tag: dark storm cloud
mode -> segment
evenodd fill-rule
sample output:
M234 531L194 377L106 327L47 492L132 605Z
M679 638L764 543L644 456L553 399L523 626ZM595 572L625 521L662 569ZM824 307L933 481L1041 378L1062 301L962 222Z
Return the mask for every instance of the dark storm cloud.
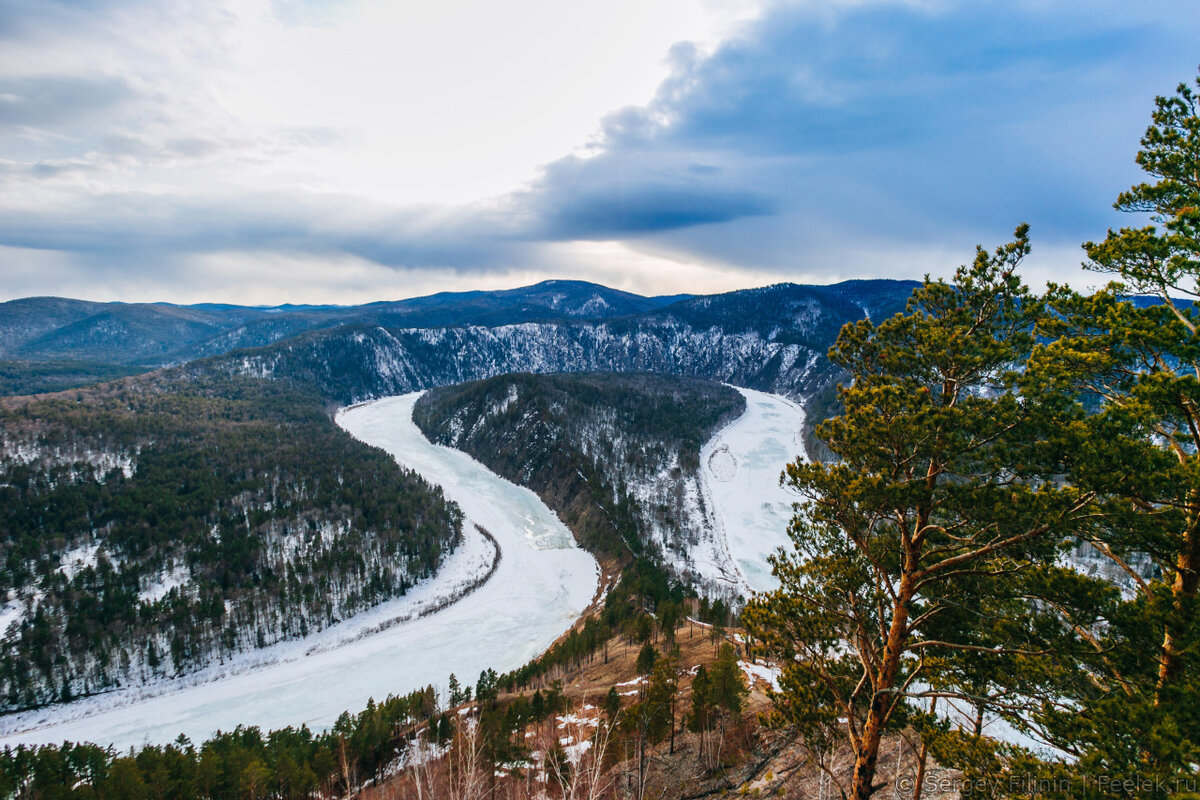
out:
M931 12L914 7L863 5L830 15L810 7L781 8L746 36L728 43L710 57L701 59L690 45L680 45L674 53L675 70L650 108L614 116L606 126L606 141L617 147L670 143L675 146L734 147L744 155L838 154L927 141L954 124L958 135L975 133L1009 116L1035 116L1045 101L1069 101L1072 94L1086 88L1091 70L1108 65L1134 66L1165 33L1139 24L1096 28L1082 7L1062 12L1022 12L1016 4L971 3ZM637 115L668 119L666 126L630 120Z
M1193 75L1200 56L1200 11L1163 3L1127 9L1119 4L1067 3L1040 5L984 2L936 5L864 4L833 10L827 5L782 5L707 57L686 43L671 51L672 72L649 105L619 110L605 119L594 157L581 162L574 156L549 165L528 198L550 237L613 238L659 233L659 240L696 253L733 260L766 247L763 223L737 225L737 220L773 212L803 218L766 233L777 242L776 264L795 259L796 249L824 231L855 238L891 239L897 248L942 236L966 243L1029 218L1039 236L1078 242L1111 223L1110 198L1138 175L1131 160L1154 97ZM724 222L718 241L699 225L704 222Z
M671 170L661 163L636 164L637 159L615 159L601 156L593 159L565 158L545 169L538 190L524 199L536 210L538 234L555 239L607 239L730 221L745 217L770 214L775 206L772 200L735 186L721 185L719 168L691 163L680 170Z

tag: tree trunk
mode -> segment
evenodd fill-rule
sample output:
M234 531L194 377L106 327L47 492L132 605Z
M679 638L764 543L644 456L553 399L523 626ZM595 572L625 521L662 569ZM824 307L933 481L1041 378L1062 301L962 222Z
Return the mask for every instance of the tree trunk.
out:
M669 753L673 755L675 751L675 718L675 698L673 694L670 703L670 744Z
M644 796L645 786L645 750L646 742L644 736L639 736L638 745L638 779L637 796L638 800L642 800Z
M860 740L860 745L855 755L855 762L852 781L851 796L854 800L869 800L874 790L873 785L876 770L879 745L882 733L881 729L872 729L869 733L864 730L864 735Z
M887 691L895 688L905 641L908 635L909 606L914 592L911 570L906 569L903 573L896 601L893 607L893 616L882 660L872 687L874 692L855 754L855 762L850 793L853 800L869 800L875 789L874 784L879 748L883 732L894 706L894 696ZM906 566L916 561L910 553L905 556Z
M912 800L920 800L923 792L923 787L927 765L928 749L928 743L923 736L914 783L914 790ZM936 712L937 697L931 698L930 709L931 716Z
M1180 658L1175 632L1189 629L1192 624L1192 609L1200 584L1200 533L1193 524L1185 533L1176 564L1176 575L1172 587L1174 619L1170 620L1164 634L1155 693L1155 705L1160 706L1170 702L1168 691L1172 683L1177 679L1181 669Z

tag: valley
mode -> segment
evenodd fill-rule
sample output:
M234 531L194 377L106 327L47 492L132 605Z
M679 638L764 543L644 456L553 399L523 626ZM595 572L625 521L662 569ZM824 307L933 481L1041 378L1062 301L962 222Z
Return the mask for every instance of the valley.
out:
M503 476L534 489L569 524L587 550L625 564L641 560L639 580L675 580L730 601L747 587L721 536L698 453L710 436L741 414L746 402L735 390L708 381L757 386L802 400L837 377L821 353L844 320L897 306L909 287L901 282L853 282L831 287L776 286L708 297L640 298L591 284L555 281L515 291L441 296L352 308L173 307L33 299L0 306L4 356L15 357L11 390L27 391L196 355L178 348L200 336L253 324L269 343L227 353L246 339L211 338L212 357L93 386L0 400L0 464L7 602L0 617L7 632L0 674L5 709L49 718L59 706L92 711L291 658L301 644L384 614L456 562L456 548L474 535L454 503L382 454L335 431L333 410L366 400L516 372L607 370L590 378L549 377L534 393L560 410L542 419L576 448L530 484L538 432L509 420L492 434L531 437L501 465L466 442L437 441L462 447ZM74 370L76 362L37 366L62 351L109 361ZM137 330L137 352L108 347L106 335L125 341ZM591 475L591 486L572 483L578 473ZM672 411L665 398L690 399Z
M314 330L265 345L78 389L0 400L6 601L0 611L5 634L0 673L9 713L0 715L0 743L15 748L1 764L19 782L41 761L86 759L62 773L87 776L92 758L115 770L131 747L147 775L155 758L215 768L237 797L253 769L229 753L259 752L277 786L289 785L289 757L306 769L301 796L336 796L423 780L412 759L427 746L445 747L475 724L492 726L492 772L520 782L527 759L547 756L520 748L521 727L603 692L623 751L616 774L673 785L676 764L696 791L783 785L762 765L807 744L773 732L737 706L738 684L754 684L759 709L772 707L764 689L777 678L788 644L762 637L761 608L775 601L771 556L793 548L787 531L800 495L779 480L784 467L799 460L795 476L855 476L828 460L860 442L854 430L817 442L813 428L824 419L844 420L846 391L834 391L860 363L822 349L841 311L797 287L780 286L710 298L687 298L623 316L421 328L350 325ZM1041 741L990 713L971 718L972 706L945 702L935 716L954 716L948 737L973 726L1003 747ZM674 679L694 708L669 711L683 750L650 741L649 710ZM812 527L782 577L821 567L823 528ZM675 636L685 626L689 666L676 663ZM862 295L844 321L880 310ZM724 675L719 692L699 678L701 666ZM1088 581L1066 554L1062 579ZM647 666L662 655L676 677ZM650 746L651 768L630 754Z
M438 487L462 510L464 539L433 578L417 584L405 594L312 635L231 657L186 676L0 718L0 743L11 745L79 740L112 744L120 748L173 741L181 732L195 741L239 725L256 725L266 729L305 724L316 729L329 728L344 710L363 708L368 701L433 685L441 693L451 672L469 680L486 668L509 671L537 656L575 621L599 591L596 560L577 546L571 532L533 492L501 478L463 452L430 443L411 420L420 392L345 408L337 416L338 425L359 440L386 451L401 465ZM753 508L772 503L778 514L779 498L745 506L747 481L760 481L767 472L776 476L789 459L802 414L784 398L742 390L747 406L703 444L698 474L714 504L707 514L723 521L723 538L706 529L688 531L706 544L716 574L758 576L764 568L763 555L782 542L779 537L761 539L775 519L769 514L755 525ZM705 456L719 449L740 467L713 480ZM476 525L491 533L499 552L478 531Z
M0 718L0 743L57 743L66 739L128 746L173 741L181 732L196 740L240 724L275 728L303 723L315 728L330 727L343 711L363 708L371 696L378 700L430 684L441 688L452 671L471 679L485 668L512 669L535 657L572 624L597 593L596 561L575 546L569 530L531 493L493 475L463 454L430 444L410 421L415 394L351 408L340 414L337 422L352 434L382 448L404 465L445 488L449 499L460 504L470 531L478 524L493 535L502 555L494 576L459 601L416 619L423 607L438 606L490 566L494 556L484 539L476 534L431 581L315 636L256 652L190 676L181 688L171 681L74 703Z
M1109 800L1200 800L1200 75L1194 71L1200 3L783 3L473 4L298 1L0 3L0 599L0 800Z

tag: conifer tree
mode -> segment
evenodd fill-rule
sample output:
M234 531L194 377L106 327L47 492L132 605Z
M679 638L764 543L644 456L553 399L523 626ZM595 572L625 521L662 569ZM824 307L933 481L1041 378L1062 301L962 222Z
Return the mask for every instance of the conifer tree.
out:
M771 559L780 589L755 598L742 614L750 633L784 664L780 691L774 694L774 722L795 726L815 752L845 741L856 759L849 783L840 787L845 796L865 800L875 792L878 751L885 731L901 727L934 697L952 697L987 714L1014 715L1029 711L1046 687L1037 684L1050 655L1070 661L1079 644L1039 598L1039 588L1062 574L1053 565L1067 538L1090 513L1093 494L1057 480L1073 456L1071 408L1024 373L1043 305L1022 283L1015 270L1029 250L1028 227L1021 225L1014 240L990 254L980 247L972 264L958 269L953 283L928 279L913 293L906 312L876 324L867 319L844 327L829 357L848 370L853 381L839 390L844 412L817 428L837 460L832 463L793 463L785 478L805 499L789 530L795 551ZM974 694L978 676L1009 683L1003 693ZM966 662L980 662L972 674Z
M636 662L635 667L639 675L649 675L654 666L658 656L657 652L652 644L647 642L639 652Z
M1042 329L1051 341L1035 360L1035 368L1053 376L1095 409L1088 459L1081 460L1068 477L1078 485L1097 491L1103 501L1104 518L1088 529L1087 541L1112 563L1114 576L1132 597L1106 612L1106 624L1094 631L1096 657L1067 710L1048 707L1043 716L1048 738L1074 757L1077 771L1145 779L1160 787L1193 770L1200 757L1200 503L1200 306L1200 79L1194 88L1182 83L1174 96L1157 98L1151 124L1142 139L1137 161L1152 179L1121 194L1114 206L1121 211L1149 213L1155 225L1109 231L1105 241L1084 244L1091 269L1114 275L1120 281L1086 298L1061 286L1051 296L1057 314ZM1153 294L1159 302L1132 302L1130 293Z
M1100 297L1110 314L1111 335L1104 342L1110 358L1091 386L1111 405L1136 415L1142 435L1166 454L1166 487L1154 487L1133 501L1140 511L1150 511L1160 522L1155 531L1162 535L1153 550L1170 590L1169 611L1164 627L1155 692L1156 705L1174 701L1184 673L1197 665L1186 663L1189 651L1194 659L1197 642L1184 640L1196 634L1197 593L1200 588L1200 397L1200 314L1195 302L1200 295L1200 97L1184 82L1173 97L1157 97L1151 125L1143 137L1136 162L1157 182L1142 183L1121 194L1115 206L1122 211L1147 212L1162 226L1110 231L1105 242L1084 244L1094 269L1117 274L1130 288L1159 296L1162 304L1140 309L1128 302L1114 303L1111 291ZM1180 293L1193 301L1185 305L1175 300Z
M633 744L636 763L636 797L643 797L646 791L648 746L662 742L668 735L673 735L674 719L674 699L678 689L675 658L669 656L654 659L648 669L650 673L648 680L642 687L637 700L621 712L621 727L628 741ZM656 655L648 643L650 655Z
M605 717L611 725L619 713L621 708L621 700L615 686L609 688L602 702L601 707L604 713Z
M738 715L742 710L744 701L748 693L745 678L739 666L736 651L730 643L726 642L721 645L718 657L713 663L710 673L710 690L712 701L716 706L732 715Z
M691 687L692 698L691 707L687 717L687 726L689 730L699 735L699 757L704 758L707 733L710 729L714 706L710 679L706 667L702 665L697 668Z

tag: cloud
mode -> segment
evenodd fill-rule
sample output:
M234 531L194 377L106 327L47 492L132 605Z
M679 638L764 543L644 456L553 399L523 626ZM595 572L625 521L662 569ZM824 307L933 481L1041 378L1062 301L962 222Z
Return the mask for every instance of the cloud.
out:
M505 251L528 246L516 237L507 245L503 218L489 225L487 209L475 207L451 213L443 210L410 208L400 212L350 196L294 194L272 191L240 193L234 206L226 199L125 192L87 197L72 205L61 205L53 216L41 210L0 209L0 244L18 249L70 251L100 261L123 262L136 261L168 269L187 255L220 252L309 254L315 257L355 256L385 266L403 268L450 266L467 270L480 269L503 262Z
M595 205L601 213L568 213L569 224L548 227L581 238L652 237L659 249L800 275L918 274L953 269L941 259L922 268L914 256L946 249L968 258L974 242L1002 239L1022 219L1033 223L1036 240L1059 259L1040 271L1077 273L1078 255L1062 246L1095 235L1115 220L1109 205L1116 192L1138 178L1132 157L1153 98L1194 74L1200 12L1161 2L1127 10L1117 3L1022 4L984 2L965 4L864 3L837 8L821 4L782 4L708 55L684 43L671 51L672 73L648 105L621 109L605 118L589 159L570 157L548 165L530 193L532 203L551 224L567 210ZM714 210L704 226L689 212L697 206ZM654 198L653 210L629 199Z
M172 299L205 299L196 266L218 264L210 297L236 295L238 279L318 301L322 275L331 294L353 286L433 285L440 269L456 287L548 274L595 276L633 290L688 291L700 275L708 288L786 279L817 282L853 277L947 274L980 243L996 245L1022 220L1033 224L1035 251L1029 276L1078 278L1078 243L1121 221L1109 206L1116 193L1140 178L1132 159L1155 97L1195 75L1200 9L1164 1L1128 6L1114 2L778 2L723 28L722 39L669 47L656 90L596 118L593 138L563 136L580 128L555 121L575 95L603 85L589 67L566 18L546 21L571 45L547 47L555 62L524 58L541 75L561 69L563 79L524 87L518 73L496 62L506 30L468 30L452 41L455 59L389 61L399 35L409 48L422 44L412 29L386 26L395 7L369 0L232 0L203 9L176 3L0 2L0 249L0 277L23 271L35 251L71 268L73 286L136 287L139 276ZM414 18L442 36L456 36L452 18ZM293 284L272 277L293 266L306 276ZM419 85L446 77L445 92ZM497 187L466 197L460 187Z
M127 81L113 77L89 77L47 75L31 77L0 79L0 128L7 128L31 126L40 127L56 125L69 121L76 123L110 113L116 108L132 99L136 94Z
M640 159L636 157L583 159L571 156L546 167L535 191L518 198L537 221L531 233L552 240L605 240L624 235L632 236L724 222L752 216L773 214L775 201L745 188L722 182L720 167L690 163L676 169L658 159Z

